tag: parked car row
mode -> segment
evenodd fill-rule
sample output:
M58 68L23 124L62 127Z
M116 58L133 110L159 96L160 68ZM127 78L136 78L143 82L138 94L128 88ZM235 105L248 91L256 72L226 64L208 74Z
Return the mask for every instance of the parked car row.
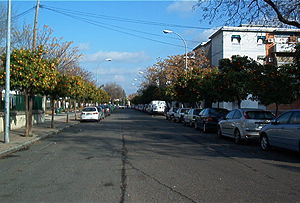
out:
M251 140L257 140L261 149L265 151L269 150L272 146L279 147L300 152L300 110L291 110L286 112L275 118L272 112L267 110L247 108L236 109L229 111L227 109L219 108L206 108L202 109L196 108L180 108L172 107L165 114L166 119L178 123L182 122L186 126L190 126L199 129L205 133L208 132L216 132L218 137L231 137L237 145L244 141Z
M164 101L156 100L151 101L149 104L141 104L133 106L134 109L141 111L146 112L150 114L159 114L163 115L165 111L166 106L166 102Z
M112 105L106 105L102 104L104 105L95 106L91 106L83 108L81 112L80 118L80 122L85 121L94 121L101 122L99 121L110 115L114 108Z

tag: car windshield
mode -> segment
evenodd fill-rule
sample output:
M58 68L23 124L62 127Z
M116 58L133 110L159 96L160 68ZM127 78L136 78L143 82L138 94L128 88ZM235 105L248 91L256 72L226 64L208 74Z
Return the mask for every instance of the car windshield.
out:
M247 115L247 118L250 119L256 119L271 120L275 118L273 114L271 112L267 111L249 111L245 112L245 115Z
M225 116L228 112L228 110L224 109L211 109L210 111L211 115L216 116Z
M190 109L181 109L181 113L187 113L189 110Z
M193 113L193 115L199 115L199 114L201 111L201 109L195 109Z
M90 112L95 111L97 110L93 107L89 107L91 108L85 108L81 111Z

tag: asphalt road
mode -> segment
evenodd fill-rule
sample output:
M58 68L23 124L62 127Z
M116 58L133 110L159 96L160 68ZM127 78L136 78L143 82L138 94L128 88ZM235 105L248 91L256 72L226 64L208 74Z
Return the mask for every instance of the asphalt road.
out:
M81 123L58 134L41 141L24 150L0 159L0 202L138 202L238 202L300 202L300 154L278 149L268 152L262 152L255 143L248 143L241 145L235 145L231 139L219 139L213 134L202 134L194 129L167 121L161 116L153 116L127 109L120 109L102 122L98 123Z

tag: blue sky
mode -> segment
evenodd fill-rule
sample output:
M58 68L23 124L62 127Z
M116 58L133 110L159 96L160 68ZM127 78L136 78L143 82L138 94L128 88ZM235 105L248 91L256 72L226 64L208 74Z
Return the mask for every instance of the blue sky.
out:
M201 20L201 9L193 9L194 1L45 1L41 0L41 5L56 10L51 11L41 7L39 14L39 27L46 25L50 26L54 31L54 36L61 37L66 41L73 41L75 46L79 47L83 55L81 62L81 67L93 73L98 81L99 85L111 82L115 82L123 87L128 95L136 92L139 81L141 77L138 73L139 70L144 70L155 63L158 57L163 58L173 55L184 54L183 42L174 34L163 34L163 29L169 29L178 33L187 41L188 51L207 39L214 29L222 25L221 22L211 25ZM20 13L34 6L36 1L13 1L13 6L14 14ZM18 19L20 24L33 24L34 10ZM190 26L190 27L171 26L171 24ZM64 15L67 12L72 12L72 17ZM151 22L161 23L161 25L151 25ZM106 61L105 58L112 58L110 62ZM127 22L139 20L139 23ZM62 12L63 14L54 11Z

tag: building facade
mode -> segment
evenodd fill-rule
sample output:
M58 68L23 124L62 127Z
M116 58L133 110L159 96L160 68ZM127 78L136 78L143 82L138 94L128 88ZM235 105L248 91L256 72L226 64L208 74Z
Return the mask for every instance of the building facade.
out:
M209 41L198 46L194 49L204 49L207 53L207 55L210 60L212 66L218 66L220 60L226 58L230 58L234 55L247 56L257 61L262 64L273 64L278 66L285 64L292 63L295 50L295 45L300 42L300 29L292 29L271 27L246 25L242 25L238 27L232 27L224 26L218 30L209 37ZM266 108L257 101L246 100L241 102L241 107L246 108ZM228 109L233 109L238 107L238 104L234 103L224 103L218 105Z

